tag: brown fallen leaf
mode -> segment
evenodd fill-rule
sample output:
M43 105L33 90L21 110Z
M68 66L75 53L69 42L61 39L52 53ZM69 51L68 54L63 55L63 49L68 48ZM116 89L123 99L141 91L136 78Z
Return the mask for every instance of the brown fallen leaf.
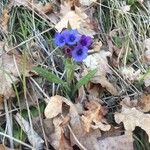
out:
M65 138L63 131L61 133L60 145L59 149L62 150L73 150L73 147L72 147L70 142Z
M45 113L44 111L46 118L50 119L55 117L59 114L62 113L62 104L63 102L61 97L57 95L52 97L49 99L49 102L45 109Z
M75 9L73 10L71 9L72 5L72 3L68 3L64 2L64 5L61 5L61 10L60 12L61 16L60 20L55 26L55 27L59 32L63 30L63 29L68 27L68 24L70 24L71 28L74 29L78 29L79 32L83 32L82 30L83 28L83 30L87 29L89 30L83 31L86 32L85 35L93 36L95 33L93 29L91 27L90 20L89 20L87 15L82 11L84 10L80 10L82 9L76 6L74 6Z
M126 132L132 132L135 128L137 126L143 129L147 134L149 138L149 143L150 141L150 114L145 114L138 110L134 107L130 108L132 107L126 106L126 105L122 103L122 109L120 113L116 113L115 115L115 119L116 123L120 124L122 121Z
M110 57L111 55L112 54L108 51L100 50L100 52L99 53L95 53L91 55L90 55L84 60L84 64L85 64L87 68L87 72L89 68L91 70L96 68L97 70L96 74L95 75L92 79L91 82L92 82L96 84L101 84L102 87L106 88L106 90L108 90L111 94L116 95L118 94L117 90L113 84L109 82L107 78L106 79L106 74L109 73L111 74L112 72L110 68L109 67L107 57Z
M148 95L144 95L138 103L138 108L143 112L149 112L150 110L150 94Z
M91 130L90 132L86 132L84 129L84 127L82 123L81 118L78 113L76 108L73 106L74 107L70 107L70 109L69 113L71 118L70 123L71 128L75 136L78 139L78 143L77 141L71 133L70 135L70 139L72 146L75 145L79 146L80 147L79 143L83 145L85 148L83 149L89 150L99 150L98 138L101 137L101 133L99 129ZM84 148L80 148L82 149Z
M0 42L0 56L1 54L0 61L0 82L1 80L0 89L0 95L5 97L6 99L15 95L15 93L13 89L13 83L14 85L19 81L18 77L22 75L20 74L24 74L25 76L29 75L30 68L32 64L31 64L29 60L28 62L23 59L22 60L22 55L21 55L15 50L10 53L4 53L4 48L6 52L8 48L9 47L6 47L4 42Z
M91 102L87 103L86 107L88 110L83 112L83 116L82 114L81 118L84 124L85 130L86 132L90 132L91 127L92 128L95 129L99 129L98 128L103 131L108 131L111 127L110 125L106 124L106 120L104 119L104 115L106 115L106 113L107 113L105 108L101 106L98 102L94 101L89 101Z
M63 150L73 150L73 148L72 148L70 143L69 142L66 138L64 134L64 131L66 131L62 125L64 121L64 119L60 116L56 116L58 117L53 118L54 131L53 132L50 136L50 142L52 146L56 149Z
M61 140L65 137L61 137L63 132L63 136L67 134L68 136L67 129L69 129L70 133L69 131L70 138L71 146L76 145L80 147L78 148L81 148L86 147L83 149L92 150L90 149L99 150L98 139L101 135L101 133L99 129L96 129L92 130L88 133L84 130L83 121L82 123L81 118L74 104L69 100L64 97L57 95L52 97L49 99L56 99L56 98L64 103L69 106L69 111L67 115L70 117L69 122L70 126L69 127L67 123L63 124L63 123L65 119L59 115L56 115L59 113L55 110L58 108L54 107L53 108L54 113L53 113L51 109L52 114L54 114L56 114L49 117L51 117L56 116L53 118L52 119L54 127L54 131L50 136L50 142L55 149L59 149L61 145L60 146ZM62 109L61 112L62 115L64 110L64 109ZM59 111L60 113L60 108L58 105ZM70 145L69 143L69 147L70 149ZM69 142L67 141L66 141L67 143ZM66 138L65 140L67 140Z
M134 150L133 145L133 141L132 132L129 134L127 134L119 136L108 137L101 140L99 140L99 148L103 150Z

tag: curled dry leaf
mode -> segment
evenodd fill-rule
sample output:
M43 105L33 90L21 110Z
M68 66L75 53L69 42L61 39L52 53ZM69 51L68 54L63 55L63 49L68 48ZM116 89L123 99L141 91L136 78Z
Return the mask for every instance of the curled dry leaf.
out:
M105 150L134 150L133 145L133 141L132 132L129 134L127 134L119 136L108 137L104 139L100 140L99 141L99 145L100 149Z
M97 70L96 74L95 75L91 81L92 82L96 84L101 84L101 86L107 89L111 94L116 95L117 95L117 90L112 83L110 83L106 77L106 74L109 73L111 74L112 72L110 68L109 67L107 57L110 57L111 55L112 54L108 51L100 50L100 52L99 53L95 53L88 56L84 61L84 63L87 67L87 69L91 70L96 68Z
M63 150L72 150L72 147L71 147L69 142L67 140L64 135L64 131L61 125L63 121L63 119L59 116L55 117L53 120L54 128L54 132L51 136L51 144L54 148L58 150L58 149Z
M81 118L84 124L85 130L87 132L89 132L91 128L96 129L98 128L103 131L107 131L109 130L111 126L107 124L106 124L106 120L104 119L104 115L106 115L106 109L99 104L99 103L95 101L92 101L86 104L88 105L86 106L88 110L83 112L83 116L82 114ZM105 124L103 124L104 122Z
M55 117L62 112L62 102L63 104L62 98L59 98L61 97L57 95L52 97L49 99L49 102L45 109L45 113L44 111L46 118L49 118L50 119Z
M138 108L143 112L149 112L150 110L150 94L148 95L144 95L138 103Z
M124 104L122 104L122 108L121 113L116 113L115 116L115 120L117 124L118 122L118 124L122 122L123 122L124 127L126 131L126 132L130 132L134 130L136 126L138 126L142 128L146 132L149 137L149 143L150 141L150 114L145 114L138 110L134 107L131 108L127 106Z

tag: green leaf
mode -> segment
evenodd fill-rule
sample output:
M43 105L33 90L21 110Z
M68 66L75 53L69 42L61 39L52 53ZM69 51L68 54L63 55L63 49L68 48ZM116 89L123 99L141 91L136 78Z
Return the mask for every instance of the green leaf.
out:
M70 59L66 59L65 66L67 79L67 83L70 83L72 81L74 77L75 65L72 59L68 58Z
M65 85L67 83L65 82L54 74L50 72L46 69L39 67L34 67L33 70L38 73L38 74L44 78L48 81L54 83L61 84Z
M92 70L86 75L79 80L75 86L74 91L73 89L72 96L73 96L78 89L82 86L88 83L88 81L90 81L94 76L97 71L97 69L93 69L95 70Z

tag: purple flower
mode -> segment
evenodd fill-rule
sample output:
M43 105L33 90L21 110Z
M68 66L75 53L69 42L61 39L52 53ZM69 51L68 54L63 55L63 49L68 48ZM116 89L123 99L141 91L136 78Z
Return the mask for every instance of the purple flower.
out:
M72 52L72 56L76 62L80 62L88 56L88 48L84 46L79 45L77 46L76 46Z
M71 53L72 49L68 47L67 46L64 50L65 54L69 56L70 57L71 57Z
M79 43L83 46L89 47L90 46L92 42L92 38L89 36L82 35L80 39Z
M69 45L75 45L79 40L79 34L77 30L68 30L66 36L66 43Z
M55 44L60 47L63 47L66 43L66 32L67 34L66 30L62 31L61 33L57 32L55 35Z

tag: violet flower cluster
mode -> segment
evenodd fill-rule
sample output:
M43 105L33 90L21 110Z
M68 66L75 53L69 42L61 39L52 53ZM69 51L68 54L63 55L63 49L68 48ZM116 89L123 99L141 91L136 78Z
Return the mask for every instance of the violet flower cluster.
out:
M89 36L84 35L80 35L78 31L76 29L72 30L66 29L59 33L58 31L55 35L55 39L54 40L56 45L63 48L64 49L64 53L68 56L73 58L76 62L80 62L84 60L88 55L88 50L90 47L92 43L92 38Z

